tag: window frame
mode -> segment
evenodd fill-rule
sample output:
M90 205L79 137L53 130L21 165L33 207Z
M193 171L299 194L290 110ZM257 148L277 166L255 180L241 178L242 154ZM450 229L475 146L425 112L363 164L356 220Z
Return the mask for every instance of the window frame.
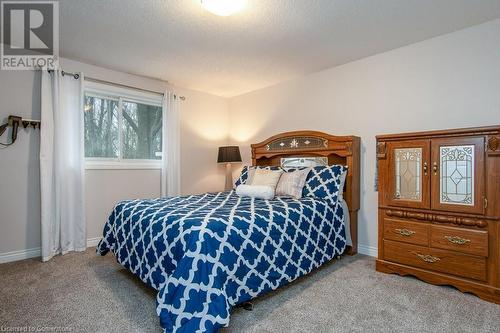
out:
M84 96L88 95L96 97L109 99L118 101L118 133L119 149L117 158L99 157L84 157L85 161L85 169L90 170L100 170L119 169L123 170L144 169L161 169L162 165L162 159L126 159L122 158L123 129L123 102L139 103L161 107L163 104L163 95L150 93L93 82L86 81L84 88ZM82 114L85 112L83 102L82 103ZM162 111L162 120L165 115ZM82 126L86 126L83 122Z

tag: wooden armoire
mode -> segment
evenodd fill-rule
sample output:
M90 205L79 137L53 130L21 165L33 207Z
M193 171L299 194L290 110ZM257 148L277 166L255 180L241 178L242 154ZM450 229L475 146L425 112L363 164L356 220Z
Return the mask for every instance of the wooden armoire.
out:
M491 302L500 303L500 126L385 135L377 136L378 187L379 194L378 225L378 257L376 267L378 271L403 275L412 275L424 281L434 284L454 286L464 292L469 292Z

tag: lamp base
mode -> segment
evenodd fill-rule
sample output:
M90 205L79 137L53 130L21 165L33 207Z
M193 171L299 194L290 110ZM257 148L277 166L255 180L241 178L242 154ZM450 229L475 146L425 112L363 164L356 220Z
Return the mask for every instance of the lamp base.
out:
M232 172L231 163L227 163L226 166L226 172L225 187L225 191L229 191L233 189L233 185Z

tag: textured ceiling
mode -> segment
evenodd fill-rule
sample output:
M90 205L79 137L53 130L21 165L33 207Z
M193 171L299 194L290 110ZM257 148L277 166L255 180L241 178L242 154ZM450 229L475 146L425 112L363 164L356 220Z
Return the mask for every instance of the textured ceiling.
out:
M228 97L265 87L279 82L450 32L500 17L500 0L249 0L245 10L230 17L219 17L203 10L198 0L60 0L61 56L117 70L165 80L172 84Z

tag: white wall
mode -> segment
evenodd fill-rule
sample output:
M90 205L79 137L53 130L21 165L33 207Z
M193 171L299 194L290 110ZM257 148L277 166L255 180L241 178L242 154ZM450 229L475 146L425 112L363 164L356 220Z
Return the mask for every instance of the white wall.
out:
M36 255L40 244L40 198L39 175L39 130L20 130L16 143L8 148L0 148L0 260L19 259L27 255ZM222 190L224 185L224 169L216 164L217 147L227 144L228 118L228 101L223 98L200 92L173 87L176 92L186 97L181 110L181 158L182 174L181 185L183 194ZM87 170L86 175L87 225L88 238L92 239L101 236L103 226L114 204L121 199L158 197L160 193L160 170ZM0 71L0 122L3 123L10 114L19 115L25 118L40 119L40 83L39 74L31 71ZM91 77L162 92L168 85L164 82L110 70L62 58L61 63L63 69L67 71L81 71ZM4 134L0 142L5 142L8 136Z
M28 130L20 129L16 143L12 146L4 148L0 146L0 253L28 249L40 246L40 196L39 173L39 135L38 130ZM30 71L0 71L0 123L3 124L9 114L18 115L25 118L40 119L40 78L35 79L34 73ZM0 138L0 142L10 141L10 132L6 132Z
M359 224L359 240L361 251L376 254L377 240L377 195L374 190L375 160L375 135L379 134L500 124L500 19L484 24L377 55L230 99L230 141L240 145L246 161L250 161L249 144L257 142L279 132L304 129L318 130L339 135L359 135L362 139L361 206Z

